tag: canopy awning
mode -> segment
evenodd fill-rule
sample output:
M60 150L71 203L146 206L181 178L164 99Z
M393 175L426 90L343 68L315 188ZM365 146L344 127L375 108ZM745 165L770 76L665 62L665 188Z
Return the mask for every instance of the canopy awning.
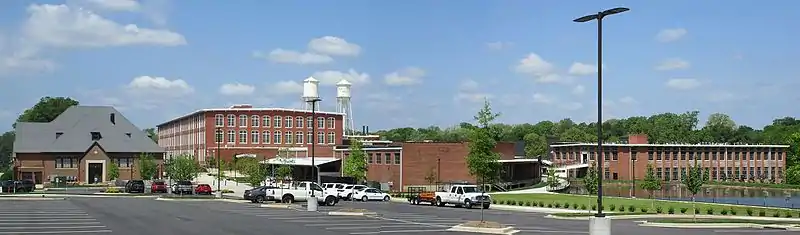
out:
M260 161L260 163L265 164L287 165L302 166L312 166L311 162L312 162L311 158L307 157L303 157L301 158L274 158L266 160ZM341 159L330 157L315 157L314 160L314 165L318 166L329 163L334 162L342 160Z

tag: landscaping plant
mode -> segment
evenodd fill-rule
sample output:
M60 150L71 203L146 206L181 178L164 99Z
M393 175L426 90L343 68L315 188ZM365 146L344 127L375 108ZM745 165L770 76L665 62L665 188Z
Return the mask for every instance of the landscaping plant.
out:
M663 212L663 208L661 206L657 206L655 209L658 214L659 212L659 214Z
M752 209L751 208L747 208L746 211L746 212L748 216L753 216L753 214L754 214Z
M502 170L502 164L499 162L500 154L494 151L497 143L495 137L492 127L493 121L501 114L492 112L490 101L486 99L482 108L473 118L478 124L469 128L468 143L468 147L469 151L466 157L466 161L469 174L479 180L481 185L493 183L499 177ZM481 221L484 221L483 207L481 207Z
M698 161L696 157L692 164L687 171L683 173L681 181L686 188L691 194L693 212L693 221L696 221L696 214L699 212L696 208L696 204L695 200L697 193L699 193L703 185L709 180L708 172L702 168L701 164Z
M655 208L655 198L653 197L654 191L662 189L662 184L661 179L656 177L652 165L648 163L647 165L645 178L643 183L641 185L642 189L648 191L648 197L652 200L651 204L651 208Z
M629 205L628 207L628 211L631 212L635 212L635 208L636 209L634 205Z
M673 207L669 207L668 210L668 214L674 214L675 212L675 208Z

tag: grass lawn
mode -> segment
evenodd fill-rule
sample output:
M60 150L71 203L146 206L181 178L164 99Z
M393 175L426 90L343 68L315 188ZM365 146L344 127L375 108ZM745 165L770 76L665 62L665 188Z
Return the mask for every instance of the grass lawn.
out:
M585 206L588 209L596 209L597 201L596 196L562 194L492 194L493 200L498 204L505 205L540 206L543 204L546 208L549 203L554 208L560 208L579 209ZM657 212L656 208L661 208L661 213L668 214L672 208L672 214L691 214L692 203L686 202L655 200L656 209L652 207L653 200L615 197L603 197L604 211L613 212L643 212L641 208L647 208L649 212ZM697 203L696 206L700 214L708 214L710 208L711 214L718 215L726 215L785 217L800 217L798 210L794 210L778 208L762 208L745 206L702 203ZM634 207L633 211L628 210L630 206ZM569 203L568 207L562 206ZM619 209L624 206L624 210Z
M680 219L656 219L648 220L649 223L738 223L761 224L770 224L768 225L776 224L789 225L800 224L800 222L792 221L779 221L757 220L735 219L723 219L703 218L699 218L695 220L688 218L682 218Z
M552 216L567 217L586 217L593 216L597 213L556 213L551 215L554 215ZM609 213L604 213L609 216L630 215L643 215L658 214L654 212L611 212Z

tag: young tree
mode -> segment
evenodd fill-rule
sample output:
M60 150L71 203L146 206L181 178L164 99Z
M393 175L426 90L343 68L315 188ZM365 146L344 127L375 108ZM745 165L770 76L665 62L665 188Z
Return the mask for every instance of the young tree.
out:
M547 174L547 184L549 189L552 190L553 190L561 186L561 182L556 173L556 170L551 168L552 169L548 169Z
M279 163L272 166L274 167L274 175L275 179L280 179L281 183L286 180L291 180L293 175L293 166L291 165L294 161L289 155L287 149L280 149L276 157L276 161Z
M492 133L491 124L500 114L492 112L489 101L485 99L483 107L474 118L477 122L477 126L471 129L469 137L469 152L466 158L468 170L469 174L477 179L482 188L486 184L490 184L497 180L502 166L499 161L500 155L493 150L496 146L496 141ZM481 221L483 221L483 207L481 207Z
M653 168L652 164L648 164L646 169L646 173L644 181L641 185L641 188L648 191L649 195L649 197L653 200L651 203L651 207L655 209L655 200L653 196L654 191L662 189L662 185L661 180L656 177Z
M114 163L113 160L109 165L108 163L107 173L107 177L111 180L115 180L119 178L119 168L115 161Z
M428 184L432 185L436 182L437 178L437 172L436 172L434 167L431 167L426 174L424 179Z
M194 179L199 172L199 170L192 156L184 154L172 158L167 165L168 167L167 175L172 179L178 181L188 181Z
M366 155L362 147L362 143L357 140L352 140L350 147L350 155L345 159L343 173L346 176L352 177L358 182L362 182L366 180L367 166Z
M248 158L242 159L238 162L239 169L245 174L245 182L253 187L257 187L261 185L267 175L267 171L266 167L259 162L253 158Z
M157 168L158 166L152 155L148 153L141 153L139 156L139 171L140 175L143 180L150 180L154 177L158 170Z
M592 195L596 195L598 192L598 172L596 168L596 163L592 163L590 167L587 169L587 173L583 179L584 186L589 194Z
M703 186L708 180L708 174L702 167L695 158L693 163L686 172L684 172L681 179L682 183L687 189L691 194L693 213L693 220L696 220L696 207L695 198L697 193L699 193Z
M217 174L215 175L215 179L220 180L224 180L226 179L226 175L225 172L228 167L229 163L227 162L224 159L219 162L219 165L217 169Z

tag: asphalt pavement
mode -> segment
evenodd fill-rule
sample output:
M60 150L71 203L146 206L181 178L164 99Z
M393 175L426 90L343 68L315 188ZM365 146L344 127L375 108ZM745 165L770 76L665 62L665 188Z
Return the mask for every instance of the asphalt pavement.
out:
M480 209L469 210L461 208L443 208L384 202L344 202L334 207L320 207L320 212L308 212L303 210L263 208L256 204L215 201L160 201L147 198L74 198L63 200L36 201L30 200L0 200L0 234L119 234L130 235L153 234L191 234L195 235L248 234L292 235L299 234L329 235L404 234L434 235L459 233L445 231L448 227L468 221L480 219ZM489 209L484 212L485 219L513 226L522 231L517 234L588 234L588 221L559 220L544 218L544 214L502 211ZM632 221L613 220L612 234L651 235L699 234L730 234L739 235L759 233L798 234L780 230L730 229L672 229L640 227ZM376 217L330 216L323 212L340 210L346 208L362 208L378 213Z

